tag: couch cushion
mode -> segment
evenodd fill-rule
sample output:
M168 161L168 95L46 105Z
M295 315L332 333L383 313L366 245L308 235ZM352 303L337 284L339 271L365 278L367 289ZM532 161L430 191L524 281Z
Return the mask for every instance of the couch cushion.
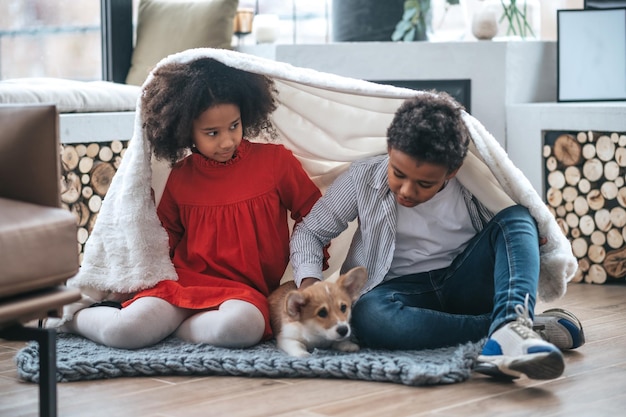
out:
M57 286L4 298L0 298L0 329L18 323L23 323L48 316L56 310L54 316L60 316L62 313L61 309L65 305L77 301L82 297L79 289L65 286Z
M227 49L231 48L233 32L233 21L238 4L238 0L140 0L137 21L136 43L131 60L131 67L127 76L126 84L141 85L153 67L162 59L171 54L194 48L206 47Z
M63 113L79 112L83 113L94 112L109 112L134 111L140 94L140 87L104 81L80 81L56 78L38 77L40 78L29 78L11 79L0 81L0 103L48 103L56 105L58 112Z
M75 216L65 209L42 206L0 198L0 266L0 297L61 284L78 272L78 251L76 234L77 230Z

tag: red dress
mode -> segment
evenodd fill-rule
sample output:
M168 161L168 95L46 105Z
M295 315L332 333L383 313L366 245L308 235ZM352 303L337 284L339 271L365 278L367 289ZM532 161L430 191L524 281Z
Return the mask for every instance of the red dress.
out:
M150 296L159 297L179 307L194 309L216 309L226 300L237 299L252 303L263 313L266 323L264 338L270 337L269 310L266 297L278 286L289 261L289 239L288 210L296 222L308 213L321 194L292 153L281 145L253 143L243 139L234 158L225 163L216 162L198 153L193 153L175 165L170 174L157 213L169 235L170 255L178 275L178 281L166 280L159 282L155 287L141 291L123 305L125 306L140 297Z

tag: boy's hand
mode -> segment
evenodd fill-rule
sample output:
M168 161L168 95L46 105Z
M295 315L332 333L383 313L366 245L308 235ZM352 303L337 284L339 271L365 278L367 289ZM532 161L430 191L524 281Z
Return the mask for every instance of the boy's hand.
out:
M300 290L308 287L320 281L319 279L310 277L309 278L305 278L303 279L299 288Z

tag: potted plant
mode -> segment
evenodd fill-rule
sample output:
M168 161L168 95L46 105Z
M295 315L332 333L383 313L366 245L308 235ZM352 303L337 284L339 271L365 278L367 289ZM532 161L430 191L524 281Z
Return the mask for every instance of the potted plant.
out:
M390 38L394 41L413 41L428 40L431 31L432 13L432 5L431 0L406 0L404 3L404 12L402 18L396 25L395 30ZM445 0L448 5L458 5L461 0Z
M485 7L494 11L499 18L498 23L500 28L499 35L504 36L524 39L529 38L535 38L539 36L540 24L540 5L538 0L485 0Z
M506 35L509 36L518 36L522 38L531 37L535 37L536 35L533 30L529 21L532 6L529 7L529 2L525 0L499 0L502 7L503 13L499 21L501 24L505 19L508 24Z

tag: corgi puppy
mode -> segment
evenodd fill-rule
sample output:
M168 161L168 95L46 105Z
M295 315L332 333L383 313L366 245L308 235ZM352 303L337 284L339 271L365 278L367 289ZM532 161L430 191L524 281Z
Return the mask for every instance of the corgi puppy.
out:
M290 355L298 357L305 357L310 355L310 351L316 348L331 348L346 352L354 352L359 350L359 346L350 341L351 332L350 321L352 304L359 297L360 291L365 284L367 277L367 273L365 267L356 267L339 277L336 282L328 281L321 281L301 290L297 289L295 283L291 281L283 284L269 296L270 323L279 348Z

